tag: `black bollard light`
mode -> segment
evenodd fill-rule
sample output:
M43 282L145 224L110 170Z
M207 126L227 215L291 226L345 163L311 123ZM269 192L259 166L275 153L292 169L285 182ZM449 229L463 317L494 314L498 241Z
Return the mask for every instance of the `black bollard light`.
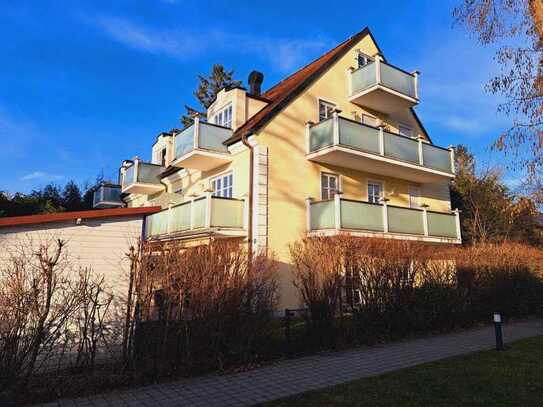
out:
M503 339L502 328L502 319L501 314L496 312L493 317L495 329L496 345L496 350L499 351L503 351L504 349Z

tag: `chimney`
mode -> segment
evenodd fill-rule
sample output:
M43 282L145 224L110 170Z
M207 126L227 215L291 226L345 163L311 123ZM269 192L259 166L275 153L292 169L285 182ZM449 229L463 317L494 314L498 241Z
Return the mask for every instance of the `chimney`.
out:
M258 71L252 71L249 75L248 79L250 95L251 94L255 96L260 96L261 92L261 86L263 82L264 77L263 73L262 73Z

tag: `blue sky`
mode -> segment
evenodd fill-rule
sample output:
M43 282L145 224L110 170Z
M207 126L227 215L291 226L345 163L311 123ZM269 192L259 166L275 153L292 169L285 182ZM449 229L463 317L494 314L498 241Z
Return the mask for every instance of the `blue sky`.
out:
M328 1L297 2L277 0L272 2L244 1L140 0L94 1L3 0L0 4L0 34L3 39L0 56L0 190L27 192L48 182L63 184L70 179L82 184L93 180L102 169L106 177L114 177L122 160L136 155L149 160L151 144L158 132L180 126L178 120L185 103L197 106L192 95L198 74L207 72L214 62L235 70L236 78L244 81L253 68L265 73L264 89L368 25L389 61L408 70L420 70L421 103L416 109L435 143L442 145L466 143L480 159L493 164L503 162L502 155L488 152L489 143L507 126L507 118L495 112L499 99L484 92L484 85L497 70L491 49L483 48L460 27L453 27L451 13L458 1L361 1L348 8L339 9ZM512 184L519 174L507 173L506 177Z

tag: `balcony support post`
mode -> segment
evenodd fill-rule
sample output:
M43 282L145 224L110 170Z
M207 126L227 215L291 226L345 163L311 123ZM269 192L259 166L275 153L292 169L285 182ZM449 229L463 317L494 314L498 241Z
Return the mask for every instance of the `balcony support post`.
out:
M347 78L348 94L349 96L353 95L352 79L352 75L354 71L354 69L353 67L349 67L346 71Z
M334 196L334 204L335 212L334 210L335 216L335 228L338 232L341 228L341 195L338 191Z
M211 220L212 200L212 192L210 191L206 191L206 202L205 223L205 228L210 228L211 226Z
M455 151L454 146L450 145L448 148L450 152L450 153L451 173L454 174L456 173L455 164Z
M193 142L194 142L193 146L195 150L198 149L200 144L199 141L200 120L199 115L195 115L194 118L194 133Z
M172 233L172 219L171 215L172 205L171 203L168 204L167 221L167 232L168 234Z
M190 230L193 230L194 228L194 198L192 197L190 201L190 211L189 209L190 217Z
M415 99L419 99L418 84L418 78L420 74L420 72L418 71L414 71L412 74L414 78L414 85Z
M381 123L378 127L379 127L379 154L382 156L386 155L385 154L384 132L384 124Z
M380 85L381 83L381 58L379 54L375 59L376 80L376 84Z
M455 222L457 238L459 240L461 240L461 232L460 215L460 211L457 209L454 210L455 218Z
M307 230L309 233L312 229L311 220L311 205L313 201L313 198L309 197L307 198L306 199L306 220Z
M136 158L134 161L134 170L133 183L137 183L138 182L139 166L139 158Z
M332 118L333 122L333 145L338 145L340 144L339 131L339 116L338 111L334 111Z
M382 199L383 221L383 229L384 233L389 233L388 216L388 204L387 206L388 199L384 198L385 199Z
M427 211L428 205L424 204L423 203L422 207L423 226L424 236L429 236L428 213Z
M420 166L424 166L423 146L423 140L421 136L419 136L418 139L418 148L419 164Z
M306 154L309 154L310 152L310 136L311 128L314 124L313 122L309 121L307 121L305 127L305 142Z
M248 229L249 206L248 198L249 197L245 196L243 198L243 229L247 231Z

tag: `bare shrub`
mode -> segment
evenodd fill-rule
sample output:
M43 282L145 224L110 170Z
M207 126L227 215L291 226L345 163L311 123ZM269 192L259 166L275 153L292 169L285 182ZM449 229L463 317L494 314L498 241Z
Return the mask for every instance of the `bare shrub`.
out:
M311 329L317 327L323 331L313 337L326 338L346 312L352 317L352 335L360 341L372 342L416 332L428 332L466 326L478 321L488 321L492 312L498 310L510 317L524 317L541 311L543 303L542 266L543 252L528 246L510 243L465 247L431 246L405 240L356 238L345 235L333 237L315 237L307 238L291 246L291 253L295 268L295 279L302 302L309 309ZM340 332L344 340L350 336ZM327 323L315 324L318 319Z
M103 280L93 280L90 270L73 270L65 252L65 242L61 240L50 240L35 247L32 243L22 244L15 252L11 253L9 261L3 264L0 270L0 387L15 397L26 397L25 390L34 387L33 382L38 376L53 384L54 375L47 375L49 371L65 369L72 367L93 366L100 338L104 338L107 310L112 299L105 292Z
M147 348L149 340L154 340L153 346L155 353L152 357L156 367L157 362L163 368L171 360L170 370L211 367L223 368L227 364L249 360L258 355L258 345L265 337L277 300L276 266L274 260L263 255L249 256L245 246L236 242L218 240L197 247L185 248L175 242L155 249L149 248L139 257L135 275L137 302L140 318L159 335L145 334L144 323L140 324L140 336L136 332L135 340L140 350ZM147 342L141 344L142 338L146 338Z

